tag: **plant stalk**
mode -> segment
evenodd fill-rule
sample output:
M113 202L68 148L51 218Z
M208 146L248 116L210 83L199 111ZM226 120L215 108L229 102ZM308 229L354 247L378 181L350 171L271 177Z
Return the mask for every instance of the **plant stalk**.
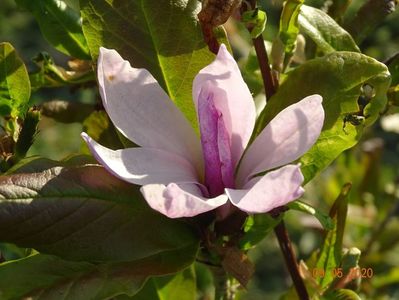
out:
M300 275L295 255L283 219L274 229L276 235L288 269L291 276L298 295L300 300L309 300L309 296L304 283ZM270 66L266 49L262 35L259 35L257 38L253 39L253 42L258 60L266 95L268 102L278 89L278 82L275 81ZM256 0L249 1L253 10L256 6ZM248 6L243 5L242 9L248 9ZM247 29L251 31L252 27Z
M282 251L287 268L290 274L293 281L294 286L298 295L299 299L304 300L309 300L309 296L304 283L300 275L296 258L295 254L293 250L292 245L290 240L283 219L274 229L276 235L280 246L281 251Z

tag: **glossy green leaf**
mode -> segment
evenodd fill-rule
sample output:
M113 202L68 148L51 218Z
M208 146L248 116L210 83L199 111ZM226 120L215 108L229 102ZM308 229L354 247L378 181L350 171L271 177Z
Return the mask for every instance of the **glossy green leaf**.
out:
M334 224L334 228L328 231L325 238L316 264L316 268L325 272L325 276L317 276L316 280L321 287L323 288L327 287L334 279L335 271L341 266L342 254L342 244L346 218L347 214L348 196L351 186L350 184L345 184L340 194L335 201L330 211L330 216L333 220Z
M309 36L317 45L322 52L327 53L335 51L347 51L360 52L360 50L351 36L327 14L321 10L302 4L298 20L301 30Z
M150 276L169 274L188 266L194 258L195 250L192 246L178 251L172 251L154 255L142 260L129 262L100 264L98 265L86 262L75 262L63 260L55 256L39 254L18 260L0 264L0 299L5 300L23 299L48 300L56 300L63 299L67 300L108 299L121 294L132 296L138 292Z
M247 218L243 227L244 234L240 241L240 249L246 250L252 248L266 237L282 219L284 214L280 214L276 219L269 214L256 214L250 216Z
M257 134L281 110L307 96L314 94L320 94L323 98L323 105L325 112L325 119L322 133L315 144L300 160L305 180L308 181L332 162L343 151L353 146L359 141L364 126L369 126L379 117L380 113L385 107L387 100L386 92L390 84L390 75L385 65L372 58L359 53L351 52L334 52L323 57L308 61L289 73L258 119L256 129ZM358 102L362 86L367 83L374 88L374 92L369 102L361 112ZM356 116L360 111L365 117L364 125L357 125L343 121L350 116Z
M30 83L26 67L10 43L0 43L0 116L3 116L22 117L27 109L30 96Z
M16 174L0 177L0 241L11 242L22 247L31 247L43 253L56 255L69 260L102 261L128 261L141 259L167 251L177 250L197 245L198 240L191 227L179 220L170 219L150 209L139 192L139 187L124 182L111 175L99 166L88 165L79 167L54 167L41 172Z
M130 299L135 300L168 300L172 299L193 300L197 299L196 286L194 266L190 267L176 274L168 276L158 277L154 277L147 281L144 287L137 294L132 297L124 296L117 297L117 300L126 300Z
M62 0L42 0L38 1L24 0L16 0L17 4L33 13L40 27L42 33L49 43L57 49L65 54L82 59L90 59L89 52L85 38L82 32L81 20L78 12L71 8Z
M191 122L193 126L197 126L195 110L192 101L192 82L198 71L213 60L214 56L208 49L204 42L201 30L196 15L199 11L200 2L188 0L171 1L167 0L129 0L123 1L83 0L80 2L83 21L83 30L89 45L90 50L94 60L96 60L100 46L115 49L135 67L145 68L150 71L176 104ZM219 38L225 35L222 31L218 31ZM218 39L226 44L226 40Z
M318 220L325 230L330 230L334 228L334 225L331 218L327 215L323 213L316 208L312 207L312 206L301 201L297 200L289 203L287 205L289 208L294 210L309 214L313 216L318 219Z

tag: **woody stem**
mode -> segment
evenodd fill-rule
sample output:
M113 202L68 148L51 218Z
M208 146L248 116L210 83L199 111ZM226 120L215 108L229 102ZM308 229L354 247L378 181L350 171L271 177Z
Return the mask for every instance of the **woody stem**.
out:
M287 231L283 219L275 228L274 230L284 257L285 262L294 284L294 286L298 295L300 300L308 300L309 296L304 283L300 275L296 257ZM266 49L262 35L259 35L257 38L253 39L253 42L258 60L259 66L261 72L266 96L269 103L272 96L276 93L278 86L278 82L274 80L270 66ZM249 0L252 9L256 7L256 0ZM242 7L243 11L248 9L248 5L243 5ZM247 28L251 32L252 28Z

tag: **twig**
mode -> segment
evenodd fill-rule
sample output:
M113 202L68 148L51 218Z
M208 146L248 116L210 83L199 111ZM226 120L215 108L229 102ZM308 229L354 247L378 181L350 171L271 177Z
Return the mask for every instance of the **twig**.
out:
M295 254L292 247L283 219L274 229L276 235L282 252L285 260L286 265L293 281L294 286L297 292L299 299L304 300L309 300L309 296L303 281L300 275L296 258Z
M308 300L309 298L305 285L300 275L295 255L292 248L288 233L282 220L274 229L276 235L288 269L292 278L296 290L298 295L301 300ZM261 35L254 39L253 42L258 60L268 102L278 88L278 82L273 80L273 77L268 58L266 49L262 35ZM256 5L256 0L251 0L249 2L252 9L254 9ZM248 4L242 6L242 10L248 10ZM251 31L252 27L247 29Z

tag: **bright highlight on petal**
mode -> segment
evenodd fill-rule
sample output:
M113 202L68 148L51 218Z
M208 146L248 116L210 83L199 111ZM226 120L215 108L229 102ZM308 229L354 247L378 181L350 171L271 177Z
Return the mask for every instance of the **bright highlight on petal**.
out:
M147 70L134 68L115 51L101 48L98 63L98 79L104 106L114 125L128 138L137 144L143 147L162 149L182 156L193 162L200 173L202 169L202 159L200 143L193 129L189 123L152 76Z
M146 185L141 188L141 192L148 203L152 208L171 218L190 217L212 210L226 203L228 199L226 195L222 194L214 198L208 199L202 196L201 191L195 184L179 184L171 183L167 186L159 184Z
M243 156L237 176L237 180L239 184L243 184L250 179L250 177L258 173L284 165L297 159L307 152L317 139L320 134L324 120L324 111L321 103L323 98L319 95L312 95L284 109L268 124L249 147Z
M226 189L226 192L233 205L248 213L264 213L281 206L301 197L304 191L301 185L304 179L299 165L289 165L268 173L262 177L250 188L241 190Z
M197 182L198 180L194 167L187 161L183 158L175 154L158 149L146 148L130 148L115 151L102 146L89 137L85 132L81 134L88 145L95 158L109 171L117 177L134 184L142 185L156 183L169 184L173 179L173 182Z
M193 100L198 110L199 95L205 84L211 85L214 96L214 104L216 108L223 116L225 125L231 144L231 153L234 167L236 166L251 136L254 127L256 114L254 101L250 92L242 77L237 64L224 45L221 45L217 57L212 63L201 70L194 80L193 85Z

